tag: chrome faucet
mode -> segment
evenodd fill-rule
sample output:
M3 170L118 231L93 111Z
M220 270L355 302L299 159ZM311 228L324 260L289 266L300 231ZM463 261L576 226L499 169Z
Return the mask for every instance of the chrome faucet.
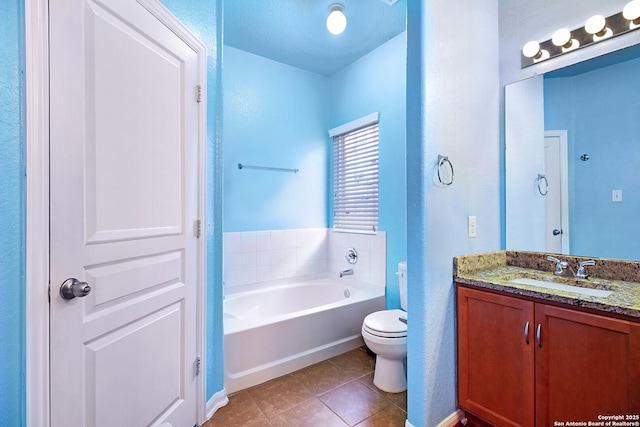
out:
M577 272L575 275L576 278L582 279L586 279L589 277L587 272L586 270L586 266L592 266L596 264L597 263L593 260L588 260L590 261L584 261L579 263L579 267Z
M346 269L348 270L344 270L339 273L339 277L341 278L345 276L355 275L354 274L354 270L352 269Z
M579 262L578 271L574 273L570 265L567 261L561 261L553 256L548 256L547 259L548 260L556 263L554 274L558 276L569 277L574 277L580 279L586 279L589 277L586 270L586 266L591 266L596 264L594 260ZM567 274L570 271L571 275Z
M569 277L573 276L573 270L567 261L562 261L556 258L551 256L547 256L547 260L551 261L556 263L554 275L558 276ZM572 275L567 274L569 271Z

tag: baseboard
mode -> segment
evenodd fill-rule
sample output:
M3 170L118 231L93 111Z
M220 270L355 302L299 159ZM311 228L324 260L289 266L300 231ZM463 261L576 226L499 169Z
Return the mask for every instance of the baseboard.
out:
M458 409L453 413L439 423L437 427L453 427L459 423L459 422L465 418L465 414L462 410Z
M229 401L227 395L226 391L223 387L223 389L213 395L206 405L206 416L207 420L211 418L216 411L220 408L228 404Z
M438 424L437 427L453 427L465 417L464 412L458 409ZM414 427L407 419L404 427Z

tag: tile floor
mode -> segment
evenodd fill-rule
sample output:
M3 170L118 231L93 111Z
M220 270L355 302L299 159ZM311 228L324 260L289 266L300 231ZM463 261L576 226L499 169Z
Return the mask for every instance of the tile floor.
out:
M229 404L217 411L212 418L205 423L202 427L282 427L286 426L299 427L342 427L347 426L370 427L404 427L406 418L407 392L393 394L378 390L373 384L374 358L367 353L364 348L359 348L284 376L234 394L229 397Z

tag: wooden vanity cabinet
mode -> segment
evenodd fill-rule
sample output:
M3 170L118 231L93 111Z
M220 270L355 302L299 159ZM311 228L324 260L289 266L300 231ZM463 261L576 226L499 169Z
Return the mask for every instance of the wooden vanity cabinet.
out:
M640 413L640 324L548 305L514 297L457 286L458 404L464 410L496 426L551 426L556 421L598 421L598 415L628 415Z

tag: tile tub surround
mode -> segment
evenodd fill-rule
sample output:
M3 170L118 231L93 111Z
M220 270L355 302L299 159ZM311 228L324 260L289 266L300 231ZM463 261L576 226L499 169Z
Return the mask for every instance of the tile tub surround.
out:
M380 231L375 235L366 235L334 232L330 229L322 228L306 229L274 230L247 232L229 232L223 234L223 259L225 288L332 272L353 268L359 280L381 285L385 285L386 269L386 234ZM344 256L348 247L354 247L358 251L359 257L357 264L351 265L346 262Z
M640 262L569 256L534 252L512 251L499 251L459 257L453 259L454 280L458 283L515 294L542 300L582 307L611 314L623 316L629 320L640 322ZM544 280L564 282L568 284L581 284L586 287L601 288L614 291L609 297L599 297L543 288L510 282L514 278L524 276ZM579 262L594 259L597 265L587 267L590 279L561 278L553 274L555 264L545 258L549 255L568 262L575 271Z

